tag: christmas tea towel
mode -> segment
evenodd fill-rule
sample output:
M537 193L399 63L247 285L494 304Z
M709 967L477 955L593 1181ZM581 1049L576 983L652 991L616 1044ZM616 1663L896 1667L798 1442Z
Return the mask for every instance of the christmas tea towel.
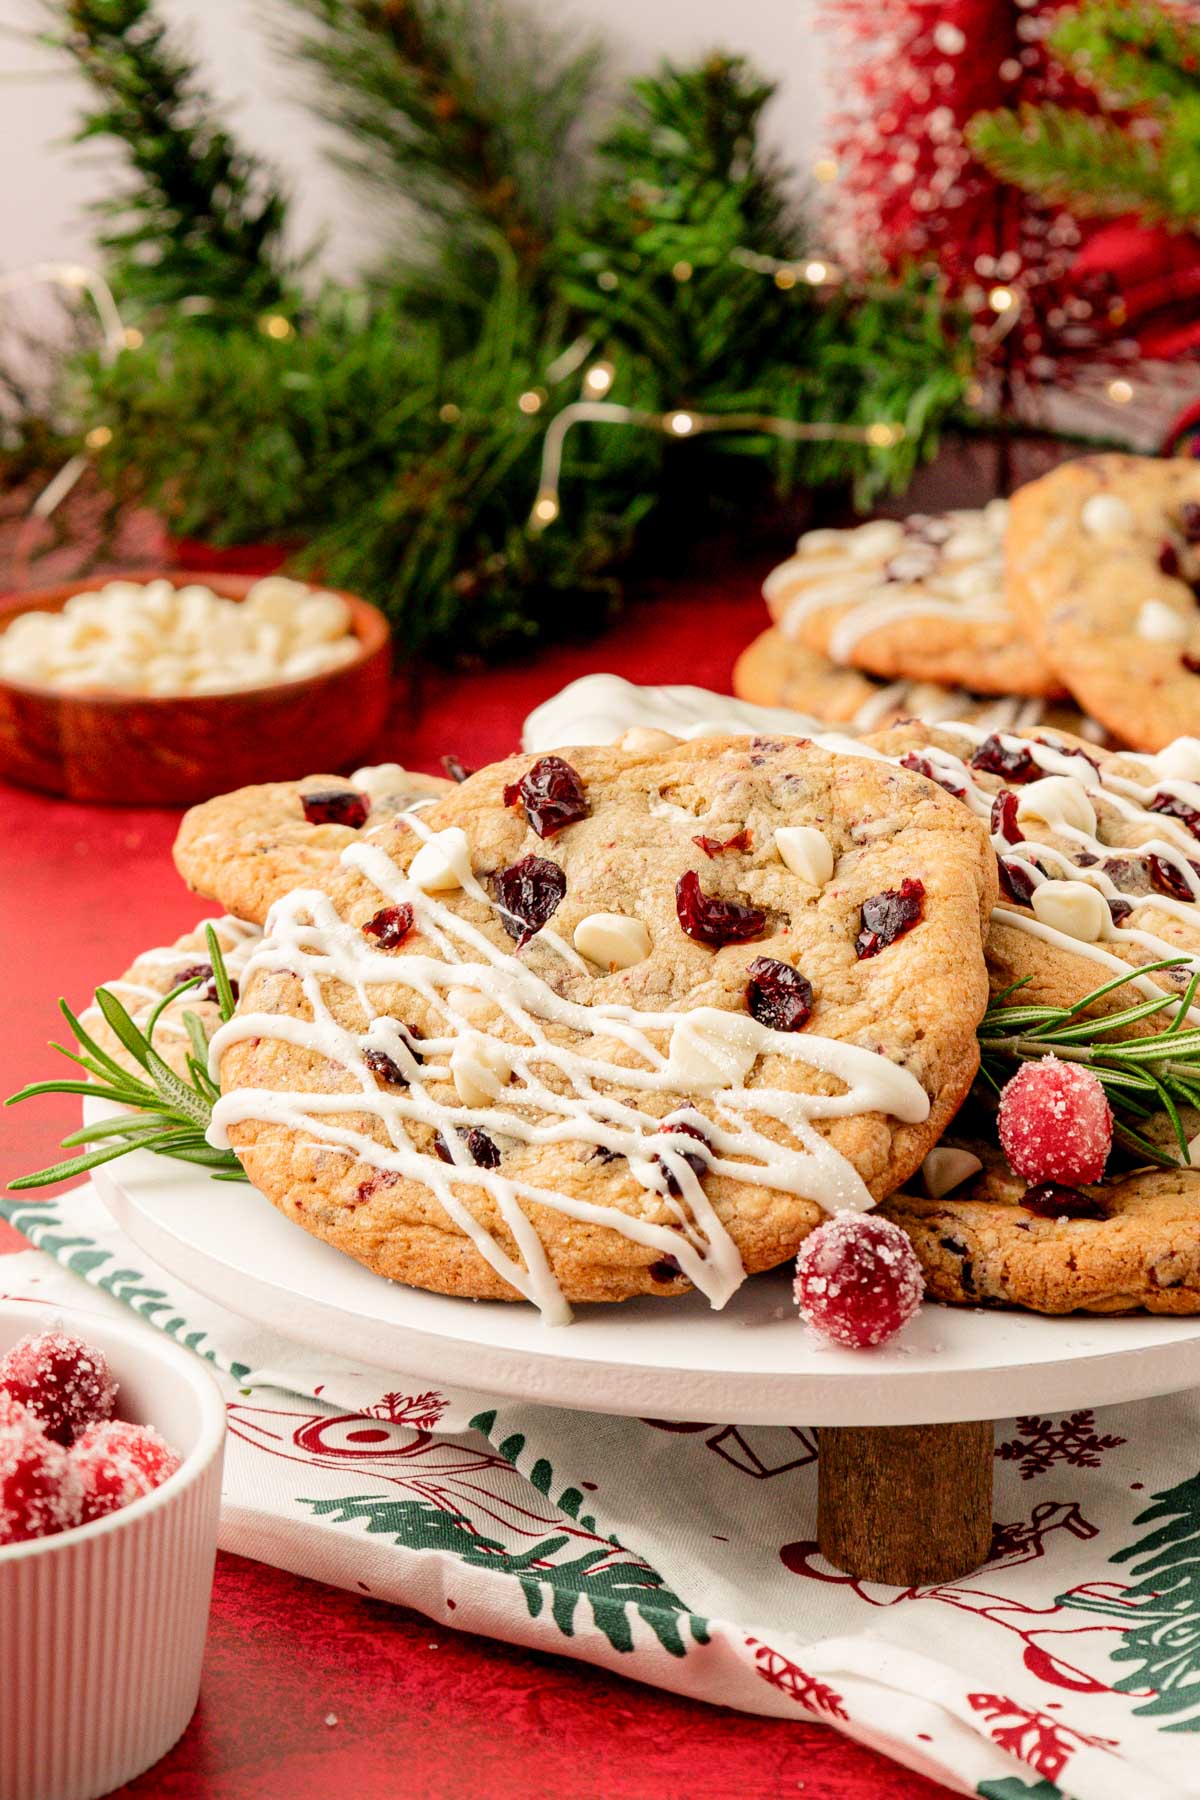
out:
M126 1307L210 1361L227 1398L229 1432L222 1534L223 1547L311 1577L412 1606L457 1628L576 1657L688 1695L782 1718L815 1717L967 1794L1011 1800L1180 1800L1200 1793L1200 1398L1186 1396L1063 1417L1024 1417L998 1425L995 1540L986 1567L963 1581L909 1591L855 1582L823 1562L815 1545L815 1433L709 1422L673 1424L580 1414L438 1386L322 1355L258 1330L177 1282L124 1239L89 1186L47 1202L0 1204L0 1209L37 1248L0 1259L0 1294L49 1306Z

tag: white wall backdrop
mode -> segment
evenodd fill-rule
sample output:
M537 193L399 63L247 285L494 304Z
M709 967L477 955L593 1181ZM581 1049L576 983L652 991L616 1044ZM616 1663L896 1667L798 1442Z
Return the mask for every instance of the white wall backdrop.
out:
M41 17L39 0L0 0L0 270L12 270L43 259L87 259L90 241L89 200L104 193L117 165L100 147L73 147L65 142L80 107L81 88L62 62L20 34L36 32ZM293 227L301 243L323 231L327 267L351 269L379 242L380 221L325 164L319 130L295 98L296 74L270 46L271 0L163 0L165 12L189 34L237 132L285 171L294 192ZM770 133L791 161L805 168L819 149L826 46L813 25L814 0L534 0L549 20L578 21L605 34L620 72L648 67L662 54L685 57L715 46L743 51L780 85L770 113Z

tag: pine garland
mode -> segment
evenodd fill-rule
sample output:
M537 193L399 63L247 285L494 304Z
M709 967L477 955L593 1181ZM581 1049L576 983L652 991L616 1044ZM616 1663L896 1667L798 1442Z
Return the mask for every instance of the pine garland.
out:
M1078 214L1115 217L1134 210L1147 222L1194 229L1200 222L1200 22L1182 8L1159 5L1149 0L1090 0L1077 12L1069 13L1050 35L1049 47L1078 77L1096 88L1107 110L1093 117L1070 107L1050 105L980 113L972 122L968 136L975 152L997 175L1053 202L1067 204ZM1132 114L1132 121L1110 116L1115 111Z

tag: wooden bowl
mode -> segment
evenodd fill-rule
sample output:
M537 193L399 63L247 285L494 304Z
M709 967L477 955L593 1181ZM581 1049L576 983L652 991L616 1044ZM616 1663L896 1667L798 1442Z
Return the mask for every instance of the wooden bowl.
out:
M311 677L225 693L157 697L101 690L82 695L0 678L0 773L18 783L85 801L148 805L187 805L246 784L294 778L309 772L338 769L364 755L383 727L390 693L390 630L382 613L364 600L343 591L360 651L356 659ZM27 611L59 611L73 595L118 579L144 583L165 578L177 587L198 583L231 600L242 600L259 577L144 570L130 574L114 573L30 591L0 603L0 632Z

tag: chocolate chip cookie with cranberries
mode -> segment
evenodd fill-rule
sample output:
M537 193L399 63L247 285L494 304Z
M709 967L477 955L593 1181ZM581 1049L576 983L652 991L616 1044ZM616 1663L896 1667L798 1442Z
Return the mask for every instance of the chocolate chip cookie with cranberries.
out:
M316 774L297 781L248 786L194 806L184 816L172 851L176 868L191 889L217 901L238 918L261 924L274 899L292 888L322 880L335 866L342 851L364 828L450 791L454 781L409 771L394 763L358 770L351 778Z
M1012 501L1006 544L1007 594L1023 630L1071 691L1079 705L1123 742L1144 751L1158 751L1180 735L1200 733L1200 463L1188 458L1162 459L1102 454L1069 462L1017 491Z
M430 808L363 831L323 889L279 900L268 937L247 966L237 1013L215 1040L223 1094L215 1118L256 1184L287 1217L385 1277L449 1294L534 1301L553 1319L568 1302L700 1291L722 1305L746 1273L783 1263L830 1210L868 1206L894 1191L918 1166L958 1108L978 1065L976 1026L988 996L982 945L997 886L985 823L934 784L890 763L834 753L804 740L741 737L524 755L480 771Z

